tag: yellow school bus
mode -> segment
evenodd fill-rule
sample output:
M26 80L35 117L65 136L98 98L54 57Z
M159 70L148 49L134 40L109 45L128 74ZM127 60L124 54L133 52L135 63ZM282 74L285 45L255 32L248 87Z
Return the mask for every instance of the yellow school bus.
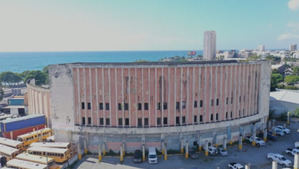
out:
M19 152L19 150L8 146L2 145L0 145L0 155L4 156L8 159L7 160L13 159Z
M11 147L17 149L22 150L20 151L24 150L24 146L23 142L18 141L6 138L0 137L0 144L3 145Z
M43 141L45 140L53 134L52 129L48 128L43 128L45 129L42 129L28 133L21 135L17 137L17 140L24 143L24 146L27 146L34 142Z
M53 158L55 162L59 163L63 163L70 159L71 158L71 154L69 149L56 148L40 147L30 147L27 149L27 153L35 155L43 156Z

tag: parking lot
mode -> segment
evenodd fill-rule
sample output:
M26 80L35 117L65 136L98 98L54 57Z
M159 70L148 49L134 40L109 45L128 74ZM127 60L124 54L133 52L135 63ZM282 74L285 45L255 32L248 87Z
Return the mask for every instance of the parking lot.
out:
M249 144L244 142L242 151L238 151L238 145L228 146L228 151L229 155L225 157L219 156L211 156L205 157L204 152L200 152L200 158L195 160L193 159L185 159L183 155L168 155L168 160L166 161L160 156L158 164L151 165L146 162L140 164L136 164L132 162L132 157L125 157L123 165L119 163L119 157L104 157L102 162L98 163L97 157L93 156L86 156L83 160L76 164L74 168L79 169L101 169L99 168L116 169L121 168L126 169L147 168L151 169L155 169L159 168L164 169L215 169L218 167L222 168L227 168L228 163L233 162L237 162L243 164L250 163L251 169L271 169L271 161L266 158L267 153L271 152L275 153L279 153L285 155L285 157L293 162L293 156L288 155L284 153L285 149L294 147L294 142L299 141L299 134L296 132L299 127L299 123L297 122L292 124L288 127L291 129L291 134L282 137L278 137L277 141L268 141L264 147L254 147Z

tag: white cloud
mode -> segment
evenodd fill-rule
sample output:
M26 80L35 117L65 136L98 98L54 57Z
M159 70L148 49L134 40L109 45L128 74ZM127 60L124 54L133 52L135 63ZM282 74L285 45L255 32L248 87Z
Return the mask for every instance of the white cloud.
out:
M295 10L299 9L299 0L289 0L288 5L288 6L291 10Z
M278 38L278 40L284 40L295 39L299 39L299 34L289 33L285 33L281 34Z

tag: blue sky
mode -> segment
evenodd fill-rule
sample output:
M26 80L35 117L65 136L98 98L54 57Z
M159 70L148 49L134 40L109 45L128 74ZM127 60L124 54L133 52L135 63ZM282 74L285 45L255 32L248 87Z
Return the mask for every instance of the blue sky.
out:
M217 49L254 49L260 44L264 44L268 48L287 48L290 43L299 43L299 0L216 0L84 0L80 1L72 0L0 0L0 51L64 51L117 50L190 50L203 48L203 34L205 30L215 30L217 34Z

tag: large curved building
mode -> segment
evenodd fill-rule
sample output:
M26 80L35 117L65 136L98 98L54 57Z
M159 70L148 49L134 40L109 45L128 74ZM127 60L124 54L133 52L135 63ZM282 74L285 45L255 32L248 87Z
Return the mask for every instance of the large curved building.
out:
M265 129L269 111L270 63L265 61L248 62L226 61L202 61L198 62L155 62L133 63L78 63L49 65L50 79L50 94L52 126L56 133L57 140L80 141L87 140L89 151L96 152L98 144L104 144L107 150L118 150L123 143L128 151L140 148L143 143L147 146L155 146L160 149L162 142L166 143L168 149L179 149L182 142L192 144L196 142L202 145L205 142L221 144L225 138L228 142L237 140L240 134L245 135L255 131Z

